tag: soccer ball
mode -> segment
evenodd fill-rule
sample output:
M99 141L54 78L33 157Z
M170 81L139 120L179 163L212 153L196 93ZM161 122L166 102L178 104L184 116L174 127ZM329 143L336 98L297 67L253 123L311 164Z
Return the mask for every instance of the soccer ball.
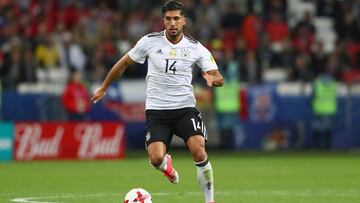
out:
M135 189L131 189L126 195L124 201L124 203L152 203L152 199L150 195L145 189L139 188L133 188Z

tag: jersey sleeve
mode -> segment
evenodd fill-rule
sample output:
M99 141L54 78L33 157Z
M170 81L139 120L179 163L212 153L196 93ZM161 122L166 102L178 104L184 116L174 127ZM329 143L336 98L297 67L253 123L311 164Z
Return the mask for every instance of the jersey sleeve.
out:
M143 63L145 62L147 55L147 46L146 48L147 43L146 42L148 37L144 36L139 40L138 41L134 47L128 52L129 57L134 61L138 63L144 64Z
M202 70L203 71L207 71L211 70L218 69L218 67L212 55L208 49L203 46L203 45L199 43L198 48L199 54L200 56L196 63Z

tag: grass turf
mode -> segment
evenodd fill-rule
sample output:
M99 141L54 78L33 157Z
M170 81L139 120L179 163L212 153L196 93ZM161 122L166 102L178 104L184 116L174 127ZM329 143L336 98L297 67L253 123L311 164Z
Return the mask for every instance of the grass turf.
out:
M146 157L145 151L139 152L129 152L128 157L124 160L94 161L45 161L23 162L0 162L0 203L13 202L46 203L58 202L69 203L121 203L126 192L132 188L141 187L149 191L153 198L153 203L204 203L203 197L196 179L196 171L189 154L176 151L172 154L174 166L180 174L180 184L173 185L157 171L151 168ZM227 152L210 151L209 153L215 176L215 195L217 203L334 203L360 203L360 155L345 153L319 153L315 152L297 153L279 153L275 154L257 153Z

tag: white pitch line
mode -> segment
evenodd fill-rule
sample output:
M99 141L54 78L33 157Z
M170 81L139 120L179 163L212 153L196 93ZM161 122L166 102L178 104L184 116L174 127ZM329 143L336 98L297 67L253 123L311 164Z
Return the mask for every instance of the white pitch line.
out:
M114 196L118 196L121 194L103 194L99 193L99 194L82 194L77 195L73 194L62 195L50 196L30 197L26 197L16 198L10 200L11 202L24 203L63 203L61 202L50 202L47 200L41 201L41 199L68 199L80 197L96 197L107 196L111 195ZM159 192L157 193L151 193L152 196L163 196L174 195L174 193L171 193ZM203 194L200 192L188 192L183 194L186 196L199 196ZM216 192L216 194L224 194L229 192Z
M69 199L79 197L100 197L105 196L110 194L88 194L78 195L72 194L68 194L66 195L49 196L33 197L27 197L17 198L11 199L12 202L25 203L60 203L62 202L57 202L39 201L42 199Z
M44 198L55 198L58 196L50 196L46 197L27 197L17 198L11 199L11 202L24 203L58 203L56 202L46 202L40 201L42 202L36 201L36 200Z
M292 192L284 190L261 191L253 190L243 190L241 191L218 191L214 193L217 195L225 195L248 196L276 196L280 197L289 196L305 197L312 196L328 196L347 197L351 196L352 197L359 197L360 195L359 190L349 190L345 192L341 192L334 190L329 190L311 191L307 190L299 191L292 191ZM92 194L69 194L49 196L30 197L26 197L16 198L10 200L11 202L22 203L62 203L64 202L53 201L49 201L49 199L68 199L86 197L91 197L114 196L122 196L118 193L111 193L113 194L105 193ZM173 193L159 192L155 192L150 194L153 196L166 196L170 195L183 196L199 196L203 194L200 192Z
M41 201L41 199L68 199L80 197L99 197L112 195L115 196L120 195L118 194L86 194L78 195L72 194L68 194L66 195L49 196L33 197L27 197L15 198L10 200L11 202L24 203L60 203L62 202L57 202ZM171 195L171 193L152 193L152 196L164 196ZM190 193L189 195L191 195ZM200 193L199 194L200 196Z

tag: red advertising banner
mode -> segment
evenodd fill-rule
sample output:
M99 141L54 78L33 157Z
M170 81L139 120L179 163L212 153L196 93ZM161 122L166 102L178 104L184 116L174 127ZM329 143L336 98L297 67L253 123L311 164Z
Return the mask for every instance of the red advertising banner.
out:
M23 122L15 124L15 131L14 160L34 160L57 159L80 159L84 160L99 159L114 159L123 158L125 155L125 129L123 123L107 122L51 122Z

